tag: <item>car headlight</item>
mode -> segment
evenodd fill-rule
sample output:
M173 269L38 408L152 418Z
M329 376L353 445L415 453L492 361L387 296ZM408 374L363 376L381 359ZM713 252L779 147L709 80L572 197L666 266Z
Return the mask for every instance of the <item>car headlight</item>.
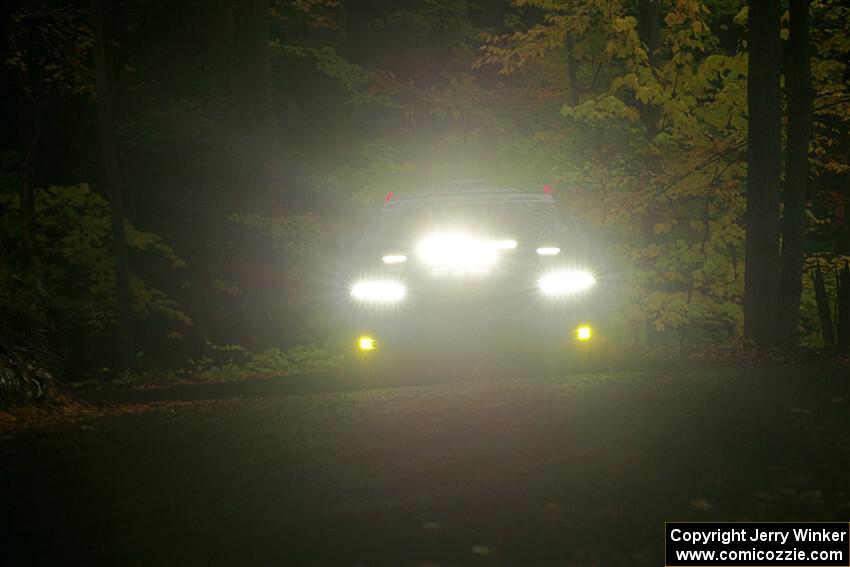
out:
M384 264L397 264L406 262L408 256L401 254L389 254L383 256L382 260Z
M355 283L351 289L351 296L360 301L376 303L392 303L400 301L405 297L406 289L404 285L398 282L386 280L366 280Z
M594 276L590 272L577 270L570 271L562 271L550 273L545 275L538 280L539 287L544 294L552 296L567 295L584 291L595 285L596 281Z
M428 236L419 243L418 253L422 261L430 267L454 270L478 270L490 268L497 262L497 245L491 241L476 239L461 233L443 233ZM508 249L510 243L501 240L500 244Z

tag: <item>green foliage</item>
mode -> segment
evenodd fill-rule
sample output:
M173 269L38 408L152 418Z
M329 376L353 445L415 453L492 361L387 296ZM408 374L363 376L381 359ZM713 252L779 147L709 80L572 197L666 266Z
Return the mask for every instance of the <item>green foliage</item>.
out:
M190 9L168 17L209 27L209 49L170 58L181 37L169 33L138 33L160 17L158 3L139 3L116 28L110 55L125 87L117 133L129 195L151 192L151 207L133 213L144 225L161 215L170 240L179 239L192 260L191 270L160 237L126 224L133 257L173 268L169 291L183 285L190 300L205 308L202 335L214 335L234 317L257 322L256 312L269 308L265 337L253 324L232 326L252 335L216 339L254 345L273 343L285 331L287 343L310 342L311 322L329 320L333 306L316 299L316 281L332 272L334 242L343 241L362 210L377 211L386 193L434 189L449 180L483 178L495 185L533 188L552 182L562 210L604 229L617 254L620 329L656 329L680 340L737 338L741 327L747 79L746 8L737 0L652 2L660 9L660 45L651 54L640 35L638 2L618 0L506 0L492 4L477 0L358 4L340 0L271 0L267 21L250 22L269 29L271 80L261 98L246 97L257 85L234 84L234 76L257 46L226 19L239 14L237 3L225 2L199 21ZM85 186L38 189L34 221L38 269L25 268L18 246L17 188L13 179L0 195L0 289L24 290L25 304L70 335L103 336L114 323L115 300L107 203ZM848 218L844 186L850 171L846 133L850 124L847 63L850 52L850 8L836 0L811 2L815 106L811 156L813 204L809 212L810 237L846 240ZM91 44L83 10L27 0L16 5L4 69L34 98L92 92L88 54ZM137 316L166 319L168 336L177 338L191 321L166 292L133 276L134 309ZM212 374L261 372L295 365L288 350L251 354L236 348L200 365ZM318 188L342 207L322 209L326 217L250 211L251 203L268 203L291 191L294 203ZM92 147L87 119L69 118L58 104L46 117L45 138L65 129L73 134L38 149L39 160L73 139L78 147ZM250 119L260 98L268 108L274 143L254 150L243 146L262 129ZM818 329L810 282L805 279L801 327L809 341ZM72 166L56 166L63 178L79 178L94 156L86 149ZM0 186L20 160L17 152L11 163L0 154ZM54 173L35 162L36 181ZM195 218L183 224L173 221L189 209Z
M573 34L579 79L580 103L563 105L559 111L566 121L560 130L552 128L548 138L566 139L559 177L567 192L566 202L581 204L572 211L600 225L616 228L620 235L625 304L621 314L624 329L649 323L658 331L673 330L717 338L739 336L742 324L745 150L747 127L746 73L747 55L742 41L734 53L721 46L714 22L727 33L745 37L746 12L728 2L708 3L691 0L658 4L662 12L661 46L650 57L629 3L592 0L565 2L546 0L513 0L516 11L534 10L539 17L507 34L486 34L476 66L495 65L501 74L528 77L566 77L565 34ZM828 47L818 52L813 64L819 103L825 122L846 124L848 98L844 69L849 47L847 25L834 2L815 2L813 40ZM814 167L821 171L844 172L846 156L825 149L837 145L837 130L821 129L813 139ZM803 330L810 336L816 328L811 312L811 289L804 289Z
M484 63L503 63L502 72L509 73L560 46L567 29L584 41L586 36L605 37L604 56L611 76L596 89L587 91L578 105L560 108L576 141L569 165L562 169L561 179L568 188L568 201L585 205L576 212L600 224L617 228L622 237L622 262L628 307L621 313L627 326L650 321L657 331L696 327L724 337L740 332L742 314L739 305L743 290L743 166L741 150L746 134L745 55L721 53L706 21L708 11L700 2L676 2L664 17L663 47L654 67L637 32L637 21L620 5L606 21L595 17L602 4L584 1L571 14L560 4L520 2L547 10L544 25L497 41L485 51ZM657 116L649 124L642 114L644 107L657 108Z
M140 357L136 369L123 372L110 381L111 386L139 388L156 388L187 384L232 382L260 378L279 378L327 373L338 371L342 364L342 356L320 347L297 345L284 350L276 347L254 352L241 345L218 345L207 341L204 354L189 359L188 365L180 368L166 368L156 361ZM82 389L102 386L102 379L95 375L86 380L72 385L77 388ZM0 364L0 381L3 377L3 368ZM0 401L2 401L2 382L0 382ZM101 374L108 374L108 369L103 368Z
M37 190L34 224L40 269L22 284L30 287L29 298L63 327L79 328L90 333L102 332L116 323L116 308L114 262L109 241L111 236L108 203L85 184L66 187L53 186ZM133 309L137 317L162 316L181 326L192 326L192 321L165 292L150 285L134 274L132 279ZM130 249L158 256L175 269L185 268L185 262L157 235L139 230L126 221L127 243ZM0 196L0 207L9 212L0 219L0 241L4 246L4 256L16 262L18 249L8 243L17 242L19 199L17 194L2 192ZM27 273L21 269L16 273Z
M334 48L327 46L317 48L275 44L272 46L281 48L285 54L292 57L309 58L313 59L318 69L332 79L338 82L349 95L348 102L353 105L370 104L377 104L390 108L403 108L398 102L386 94L379 88L382 83L392 79L390 77L349 62L340 57Z
M329 372L337 369L341 361L338 355L334 355L322 348L314 348L303 346L296 346L284 351L277 348L273 348L249 355L245 365L248 371L258 376L271 376L311 374Z
M847 78L848 64L850 60L850 7L831 0L820 0L812 3L813 28L811 32L811 41L814 46L811 70L813 86L817 94L814 103L813 116L814 126L812 134L810 163L814 173L820 175L827 173L847 175L850 171L850 157L842 137L850 127L850 82Z
M285 350L275 347L258 352L252 352L240 345L215 345L208 343L211 352L209 356L204 356L190 361L191 367L185 371L187 378L193 381L212 382L230 381L261 377L279 377L330 372L338 369L341 363L341 357L322 348L302 346L295 346Z

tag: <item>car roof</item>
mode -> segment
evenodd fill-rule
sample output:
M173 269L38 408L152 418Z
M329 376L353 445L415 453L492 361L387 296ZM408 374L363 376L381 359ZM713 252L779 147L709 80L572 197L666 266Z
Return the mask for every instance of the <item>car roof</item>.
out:
M479 189L447 192L424 193L404 198L394 198L393 193L389 194L383 208L383 214L391 214L397 211L442 206L462 205L483 206L498 204L547 204L554 205L554 197L549 193L532 193L524 192L518 189Z

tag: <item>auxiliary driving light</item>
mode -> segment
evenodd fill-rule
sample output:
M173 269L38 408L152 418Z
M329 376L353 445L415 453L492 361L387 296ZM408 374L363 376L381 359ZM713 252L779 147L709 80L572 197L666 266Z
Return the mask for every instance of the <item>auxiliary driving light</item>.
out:
M375 340L371 337L367 336L361 336L358 341L358 346L360 350L367 351L375 350L376 346Z
M595 285L596 281L594 277L590 272L582 271L560 271L547 274L542 277L538 280L539 287L545 295L554 296L567 295L584 291Z
M582 325L576 328L576 338L580 341L585 341L591 339L592 333L591 327L588 325Z
M406 289L404 285L398 282L386 280L367 280L355 283L351 289L351 296L360 301L376 303L392 303L397 302L403 299L406 293Z

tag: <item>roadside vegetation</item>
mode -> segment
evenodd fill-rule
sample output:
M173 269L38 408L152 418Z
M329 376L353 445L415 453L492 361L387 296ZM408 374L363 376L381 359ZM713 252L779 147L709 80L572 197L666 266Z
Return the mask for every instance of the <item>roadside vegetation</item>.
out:
M14 133L0 153L0 401L39 400L51 385L144 387L330 372L341 364L333 314L346 297L346 259L388 191L400 194L437 188L453 179L485 179L496 187L553 188L563 214L611 257L603 277L616 289L608 345L623 352L666 352L668 357L807 357L824 354L841 365L850 342L850 9L838 1L791 2L782 14L751 13L745 2L682 0L431 0L422 3L262 0L243 2L140 2L123 12L106 2L54 4L45 0L13 0L0 8L0 94L9 101L1 116ZM767 110L750 102L752 61L776 56L770 135L777 148L766 162L748 150L752 118ZM766 221L765 255L746 248L756 209ZM767 260L747 278L759 285L746 292L747 254ZM764 310L763 297L784 309ZM765 174L754 188L754 167ZM750 200L762 188L766 201Z

